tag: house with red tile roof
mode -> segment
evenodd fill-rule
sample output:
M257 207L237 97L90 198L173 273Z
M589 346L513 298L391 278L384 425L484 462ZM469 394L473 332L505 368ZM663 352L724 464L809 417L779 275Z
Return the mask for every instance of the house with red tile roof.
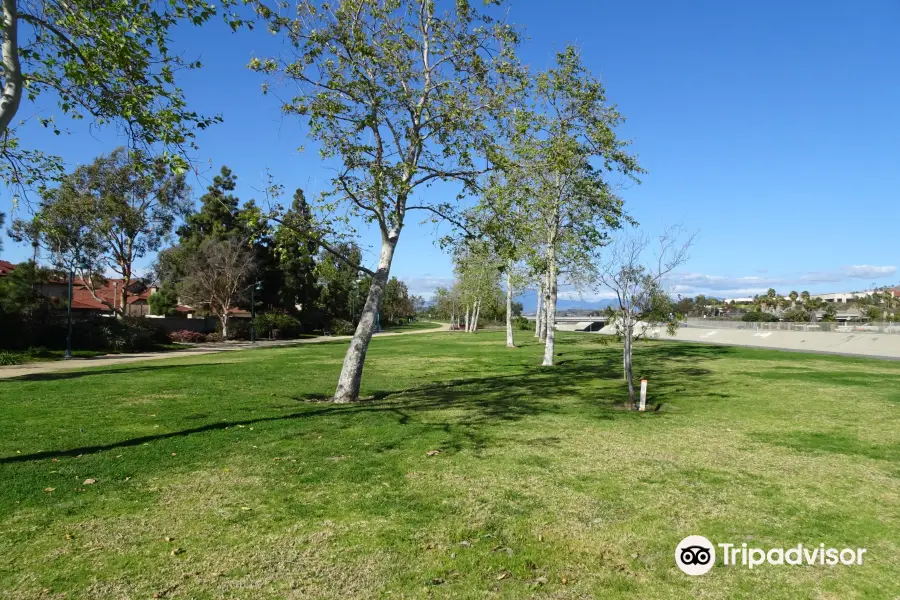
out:
M81 313L114 314L121 304L121 294L124 279L108 278L94 286L93 294L87 281L77 276L73 282L72 301L72 310ZM126 298L126 306L125 314L132 316L145 316L150 314L149 298L158 288L156 284L147 285L143 280L131 280L128 284L129 293ZM68 296L68 278L62 277L39 284L39 292L50 299L53 304L65 305L65 300ZM5 276L17 267L12 263L0 260L0 276ZM179 307L179 312L186 314L194 311L188 307Z
M0 276L4 276L15 269L15 265L14 264L4 260L0 260Z

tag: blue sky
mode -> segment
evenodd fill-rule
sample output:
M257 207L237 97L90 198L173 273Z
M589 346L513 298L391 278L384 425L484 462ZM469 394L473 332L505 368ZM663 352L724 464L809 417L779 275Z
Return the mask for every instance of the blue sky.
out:
M512 0L509 20L525 27L524 60L537 70L549 66L556 51L570 41L578 46L588 67L603 79L608 95L628 120L619 133L630 140L648 175L622 193L628 210L651 235L676 222L700 233L688 263L671 281L675 292L733 297L753 294L772 286L783 292L806 289L815 292L854 290L900 282L896 237L900 226L900 41L900 3L890 0L858 2L609 2ZM176 40L188 57L199 56L206 66L181 78L191 105L204 114L220 113L225 121L198 136L203 176L191 182L198 196L223 163L239 174L239 197L261 199L267 168L290 190L301 186L311 195L326 188L331 172L314 151L296 151L308 143L298 122L280 116L276 99L260 94L261 78L244 67L252 56L276 52L279 43L262 31L232 33L217 22L202 29L181 29ZM416 293L426 294L451 279L451 262L434 243L434 227L411 224L403 231L392 271ZM72 167L121 144L114 133L71 124L72 135L58 137L26 124L24 143L63 155ZM5 239L1 257L13 261L25 259L29 251ZM365 231L361 241L373 262L378 234ZM5 191L0 199L0 211L11 213L11 195ZM33 115L38 108L24 105L19 116Z

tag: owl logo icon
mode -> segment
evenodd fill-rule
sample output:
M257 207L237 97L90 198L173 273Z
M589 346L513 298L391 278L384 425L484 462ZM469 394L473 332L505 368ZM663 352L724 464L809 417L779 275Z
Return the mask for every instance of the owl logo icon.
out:
M715 547L707 538L697 535L692 535L683 539L677 546L675 552L675 561L677 566L685 573L692 576L702 575L708 572L715 564Z

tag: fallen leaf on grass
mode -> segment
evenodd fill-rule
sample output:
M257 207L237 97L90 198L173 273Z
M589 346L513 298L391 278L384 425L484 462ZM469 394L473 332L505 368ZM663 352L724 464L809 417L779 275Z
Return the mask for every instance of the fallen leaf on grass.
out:
M498 575L496 579L499 581L499 580L503 580L509 578L511 574L507 571L504 571Z
M83 485L91 485L96 483L96 479L92 478L87 478L89 479L84 480Z
M430 456L435 456L441 453L441 450L439 449L434 449L436 450L431 450L427 452L426 453L427 456L432 457Z
M181 548L176 548L171 551L171 555L176 556L185 553L185 550Z
M168 536L164 537L164 539L165 542L170 542L174 541L174 538L170 537L171 536Z
M44 492L45 492L49 493L54 491L56 489L51 487L46 487L45 489L44 487Z

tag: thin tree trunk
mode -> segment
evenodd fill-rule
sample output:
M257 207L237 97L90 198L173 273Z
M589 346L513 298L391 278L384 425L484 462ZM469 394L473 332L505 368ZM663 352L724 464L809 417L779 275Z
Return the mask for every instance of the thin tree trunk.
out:
M542 276L538 292L536 318L535 337L542 340L543 333L544 317L543 313L544 309L544 285L543 278Z
M366 353L373 334L384 291L388 278L395 249L399 235L399 231L392 230L382 242L382 247L377 271L373 277L359 321L344 360L336 391L333 397L334 403L348 403L358 400Z
M545 334L546 338L543 365L550 366L554 365L555 342L555 322L557 298L557 270L555 252L555 248L551 245L548 249L548 296L545 307L546 321L546 329Z
M468 303L467 302L466 306L465 319L465 332L469 333L470 329L469 307Z
M543 302L543 322L542 324L540 341L545 343L548 329L548 308L550 300L549 285L549 272L544 277L544 282L543 291L544 295ZM555 311L554 313L554 320L555 318ZM553 323L554 327L555 323Z
M0 26L2 33L2 65L4 73L4 85L0 102L0 135L7 133L10 124L18 111L23 93L24 81L19 58L17 0L2 0L2 22Z
M221 330L222 328L221 334L223 339L227 339L229 332L228 327L229 317L226 308L225 311L219 315L219 319L221 324Z
M632 344L633 327L630 316L626 322L625 328L624 345L624 362L626 379L628 388L629 400L632 410L637 410L637 404L635 396L635 392L633 382L633 367Z
M472 333L477 332L479 315L480 317L481 300L482 299L478 298L475 303L475 307L473 309L474 312L472 326Z
M509 348L515 348L512 321L512 298L513 294L512 287L512 277L511 273L512 265L508 265L506 280L507 286L506 311L506 346Z
M122 290L120 292L120 307L122 316L127 316L127 300L129 293L128 286L130 282L131 271L126 269L126 273L123 278Z

